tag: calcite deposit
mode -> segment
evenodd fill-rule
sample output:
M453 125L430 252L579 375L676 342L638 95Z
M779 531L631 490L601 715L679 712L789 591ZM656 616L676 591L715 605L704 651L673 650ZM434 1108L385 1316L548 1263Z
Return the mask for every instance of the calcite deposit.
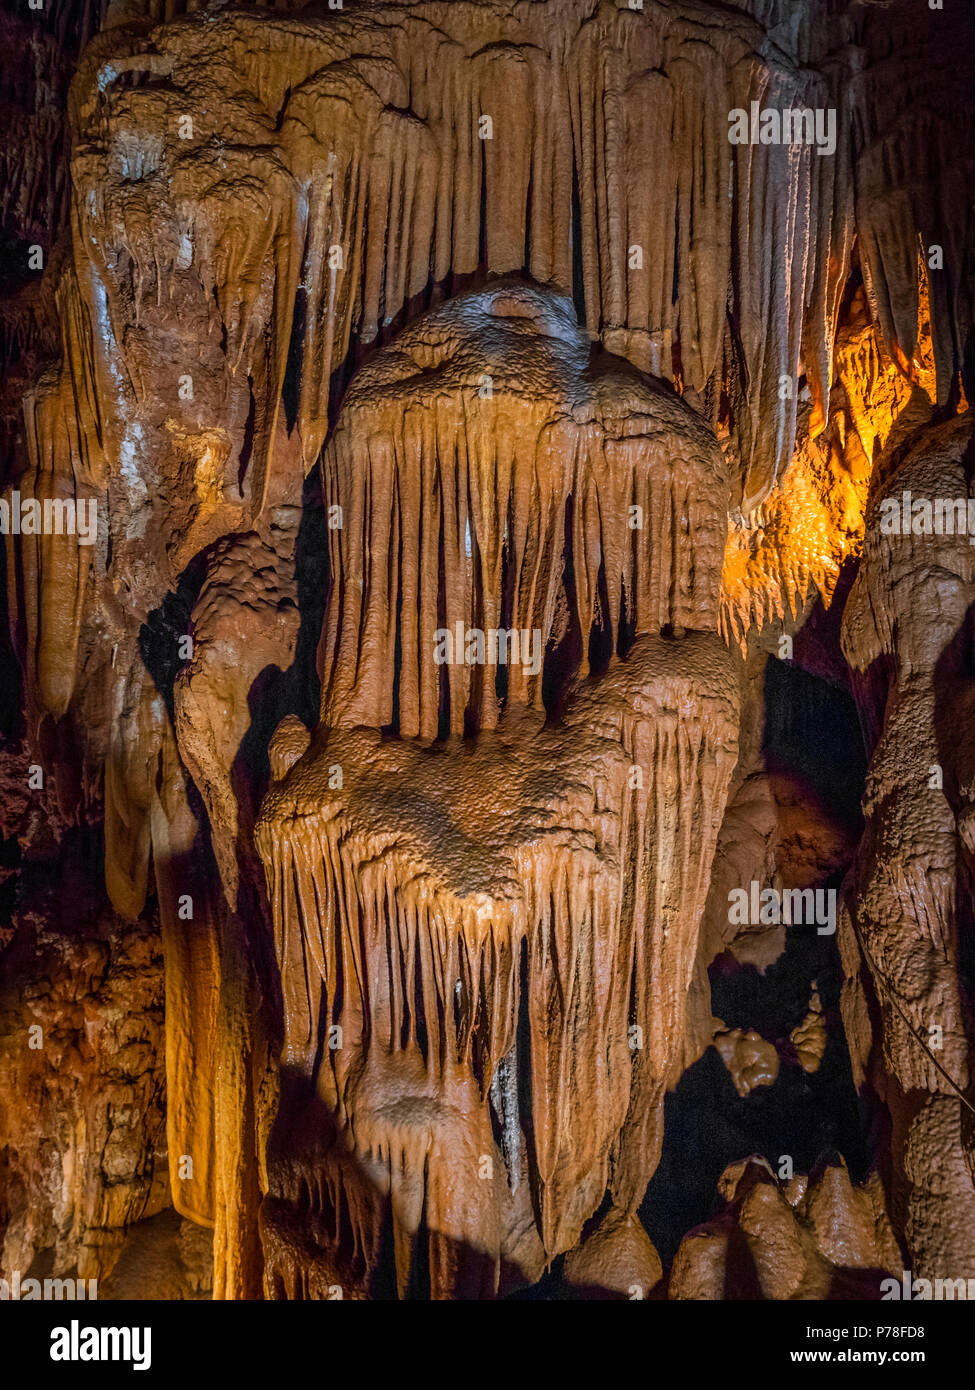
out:
M0 19L7 138L0 153L0 529L5 565L0 757L0 1276L96 1279L105 1299L873 1299L884 1279L975 1280L975 954L975 455L971 411L975 333L975 15L909 0L387 0L231 5L212 0L71 0Z

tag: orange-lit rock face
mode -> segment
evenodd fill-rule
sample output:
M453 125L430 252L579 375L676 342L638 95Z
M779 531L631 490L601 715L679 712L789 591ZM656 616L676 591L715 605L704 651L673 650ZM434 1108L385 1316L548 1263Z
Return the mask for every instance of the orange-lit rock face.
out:
M0 1278L36 1265L100 1280L106 1297L495 1298L529 1287L579 1298L874 1298L883 1273L975 1279L975 1160L970 1079L975 812L971 347L974 326L972 16L907 0L641 0L346 1L338 6L67 0L0 24L16 60L0 81L12 135L0 152L0 420L7 615L0 725ZM782 126L795 110L794 138L753 138L760 111Z

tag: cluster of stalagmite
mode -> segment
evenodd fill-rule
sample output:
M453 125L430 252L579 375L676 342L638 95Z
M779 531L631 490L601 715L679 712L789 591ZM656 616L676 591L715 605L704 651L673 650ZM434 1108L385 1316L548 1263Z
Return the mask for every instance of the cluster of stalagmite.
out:
M4 534L9 648L22 682L0 705L10 806L1 814L0 989L0 1275L53 1250L55 1265L130 1287L140 1251L163 1248L187 1297L208 1286L189 1226L212 1227L214 1297L497 1297L558 1270L569 1288L624 1297L824 1297L838 1288L871 1296L870 1270L975 1277L968 955L975 845L969 535L884 531L888 497L969 498L973 154L964 17L893 4L568 0L225 6L180 0L84 0L39 23L2 21L24 63L0 91L18 113L1 161L0 224L31 270L0 279L4 506L76 522ZM659 1241L659 1181L671 1181L663 1097L694 1107L705 1074L731 1117L708 1157L706 1206ZM800 945L782 922L732 920L728 894L752 883L839 895L838 936ZM773 1117L820 1104L830 1085L843 1091L785 1188L752 1162L745 1107ZM734 142L734 120L808 109L810 140ZM849 1165L819 1162L867 1118L890 1142ZM45 878L60 875L69 910L55 931ZM23 1116L37 1100L45 1136L35 1155ZM759 983L788 997L758 1021ZM704 1227L717 1182L727 1207Z
M877 1177L860 1187L854 1186L843 1161L824 1163L816 1172L778 1181L765 1159L752 1156L732 1165L722 1175L717 1186L724 1205L712 1220L687 1234L676 1257L669 1285L669 1298L698 1300L763 1298L784 1300L791 1299L853 1298L874 1292L879 1276L893 1277L901 1287L901 1255L885 1209L883 1188Z

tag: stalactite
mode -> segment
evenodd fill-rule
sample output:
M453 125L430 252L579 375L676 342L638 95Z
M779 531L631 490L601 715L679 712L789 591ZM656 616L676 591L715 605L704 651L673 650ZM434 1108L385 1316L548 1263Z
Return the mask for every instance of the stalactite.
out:
M527 1146L540 1248L548 1258L571 1246L609 1183L620 1210L634 1212L659 1153L661 1100L673 1066L713 846L735 753L735 686L715 627L722 518L722 454L676 397L617 370L586 379L588 351L564 300L511 284L458 299L403 332L351 387L324 469L325 504L342 519L332 534L333 585L325 624L322 731L303 758L271 756L285 776L266 802L256 834L268 876L286 1018L286 1064L317 1078L354 1150L390 1164L394 1211L399 1152L410 1178L440 1174L439 1146L452 1148L451 1182L465 1192L466 1225L451 1225L453 1205L428 1186L425 1199L434 1297L451 1292L451 1240L485 1251L496 1270L507 1253L497 1210L477 1175L478 1145L456 1117L484 1132L482 1159L501 1165L488 1121L488 1099L499 1063L512 1052L520 1008L531 1040L525 1087L533 1110ZM480 669L472 668L457 710L453 674L448 706L453 734L463 734L468 700L477 712L478 739L468 747L434 744L444 703L429 649L436 627L453 625L453 596L465 626L541 625L537 673L511 673L502 712ZM564 563L575 576L575 610L584 654L596 619L598 586L625 594L636 641L625 637L618 603L604 613L612 644L630 649L599 678L582 655L557 727L542 725L541 652L547 644ZM378 730L393 719L389 676L397 649L402 653L398 741L383 743ZM629 540L627 520L637 508L646 516L654 564ZM342 1046L317 1064L320 1028L339 1028ZM393 524L375 508L377 497L393 499ZM566 498L575 501L574 525L562 532ZM416 1240L419 1211L414 1207L403 1237ZM519 1005L522 951L527 959L527 991ZM695 535L693 568L679 528ZM397 630L396 595L411 623ZM630 1024L641 1042L631 1057ZM582 1096L588 1125L576 1124Z
M355 338L367 344L449 276L524 269L538 281L575 289L585 301L588 330L644 368L668 377L679 344L682 384L707 398L715 418L722 389L738 402L732 425L743 466L741 504L752 511L789 463L796 423L796 393L781 391L805 360L814 400L813 434L825 426L836 319L851 252L860 114L862 53L855 47L818 74L763 55L760 32L748 19L704 32L680 11L601 9L589 19L570 11L555 29L541 15L513 21L485 6L477 44L461 23L432 3L381 22L366 11L337 12L323 28L297 23L293 31L242 15L157 29L153 54L103 47L85 68L89 91L78 90L75 119L91 138L75 165L76 246L91 264L80 278L93 322L132 296L137 323L148 298L196 281L201 313L218 310L213 329L226 331L223 393L245 372L253 380L258 426L246 493L255 510L263 494L299 286L304 290L299 425L307 465L315 460L327 431L329 382ZM731 145L726 115L755 101L772 110L832 111L836 119L828 159L816 143ZM230 102L184 140L177 131L203 99L192 55L205 52ZM957 330L947 324L940 297L934 319L941 395L960 361ZM127 343L100 375L99 397L111 399L113 371L140 393L135 349ZM864 246L870 286L880 282L875 250L887 232L870 229ZM152 86L118 90L119 75L142 70L159 76ZM213 145L231 109L237 152ZM891 234L912 263L917 237L897 225ZM879 317L893 350L903 330L889 313ZM291 81L285 85L272 53L287 51ZM579 193L579 228L571 228L572 187ZM729 315L744 360L729 353ZM575 239L583 280L572 287ZM260 288L272 263L274 292Z
M579 633L591 631L604 583L610 606L606 616L613 647L621 640L621 592L636 631L711 626L724 524L711 499L724 483L720 454L674 397L616 369L584 382L588 355L585 339L574 329L568 301L542 299L535 291L514 284L454 301L400 336L392 354L358 376L324 460L326 504L343 523L330 532L336 592L323 639L324 677L323 716L329 724L382 726L391 723L395 692L382 675L400 650L399 725L404 735L437 736L441 671L435 662L433 632L461 628L539 630L542 651L551 637L560 575L555 559L562 548L566 497L573 497L574 617ZM485 729L498 720L493 666L449 666L449 728L462 733L468 710ZM539 670L510 667L508 699L540 707L542 682ZM483 331L490 351L472 361L470 348ZM392 519L374 505L378 496L392 498ZM442 547L443 578L434 567ZM503 570L511 596L505 604ZM370 567L360 575L362 553Z

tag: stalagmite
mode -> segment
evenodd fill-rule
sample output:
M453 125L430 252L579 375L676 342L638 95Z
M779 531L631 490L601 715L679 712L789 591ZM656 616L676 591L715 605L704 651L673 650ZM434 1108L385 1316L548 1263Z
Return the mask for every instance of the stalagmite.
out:
M854 1187L844 1164L825 1164L818 1173L796 1175L786 1184L778 1183L765 1161L754 1155L728 1167L718 1185L726 1204L713 1221L687 1233L675 1261L668 1294L671 1299L762 1298L777 1300L865 1296L867 1290L878 1290L884 1274L900 1276L901 1257L886 1216L879 1180ZM735 1256L736 1239L743 1242L747 1257Z

